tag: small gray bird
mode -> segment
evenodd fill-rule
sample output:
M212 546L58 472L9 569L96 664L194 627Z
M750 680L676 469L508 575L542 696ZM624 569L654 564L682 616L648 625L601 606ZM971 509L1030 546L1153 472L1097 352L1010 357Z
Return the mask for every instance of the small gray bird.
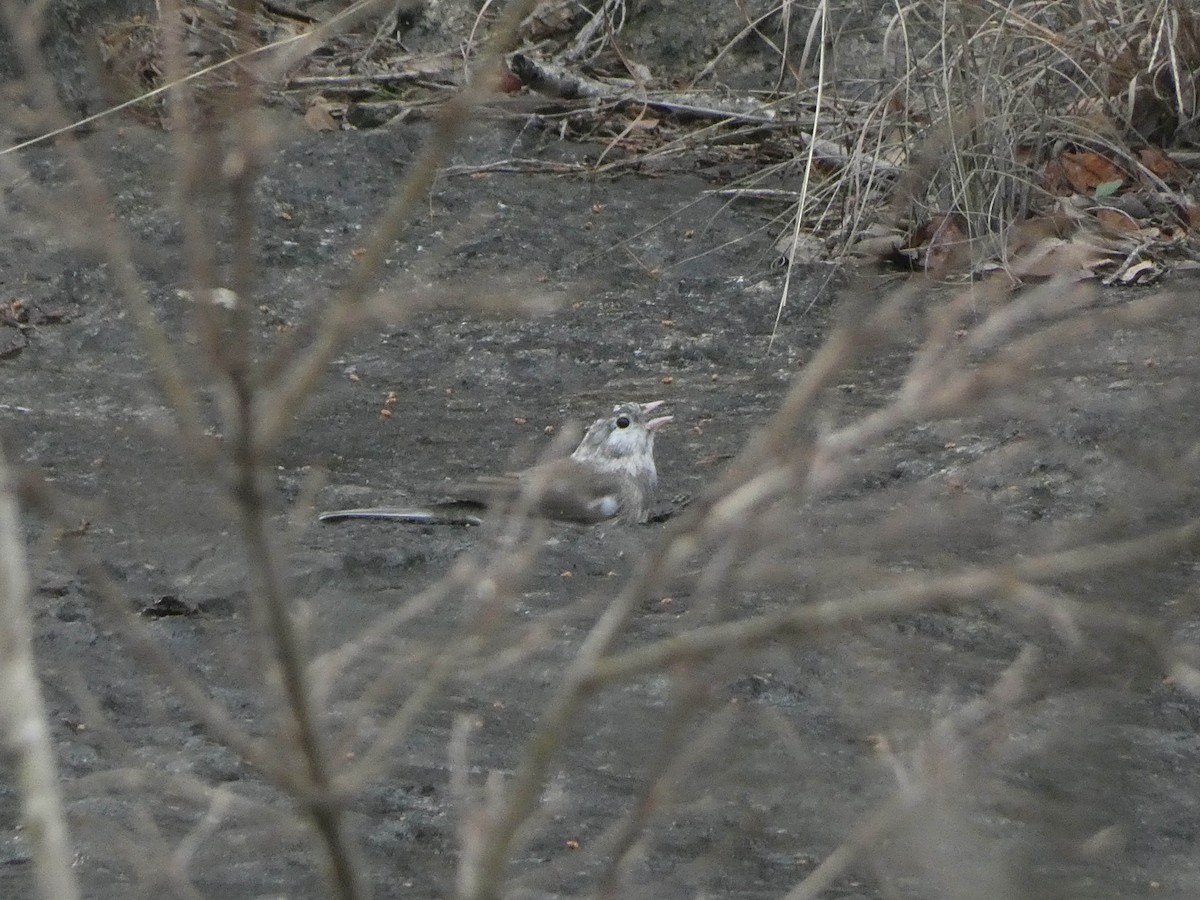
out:
M456 499L420 508L384 507L341 510L319 514L321 522L334 522L349 519L382 519L420 524L444 523L461 524L481 524L477 511L489 508L519 507L533 515L557 521L590 524L611 520L627 523L644 523L648 519L658 476L652 451L656 431L674 418L670 416L647 418L663 401L644 403L623 403L615 406L609 416L594 421L571 456L541 463L514 475L482 478L453 490Z

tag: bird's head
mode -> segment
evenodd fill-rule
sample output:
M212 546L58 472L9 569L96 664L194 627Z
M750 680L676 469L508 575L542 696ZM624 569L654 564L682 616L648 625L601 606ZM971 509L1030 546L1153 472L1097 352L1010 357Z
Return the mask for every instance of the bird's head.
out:
M664 401L655 401L648 403L624 403L616 405L609 416L596 420L588 429L579 445L572 455L572 459L597 465L607 470L627 472L635 477L649 474L652 480L656 480L653 450L655 431L672 420L672 416L649 417Z

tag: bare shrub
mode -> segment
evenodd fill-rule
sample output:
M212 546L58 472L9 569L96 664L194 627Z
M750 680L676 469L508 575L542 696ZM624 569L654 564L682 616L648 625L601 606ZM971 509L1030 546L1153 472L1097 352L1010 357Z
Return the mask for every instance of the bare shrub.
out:
M19 491L87 582L111 632L150 686L143 693L186 717L255 777L225 779L171 766L162 747L128 734L86 683L69 689L111 764L70 787L115 856L131 859L146 892L202 895L202 846L217 838L320 871L329 896L363 898L390 876L373 869L360 823L367 790L393 781L429 742L443 752L450 797L436 812L455 818L456 885L438 887L472 900L536 892L616 896L672 882L721 885L724 868L743 878L746 834L790 866L789 898L813 897L864 871L898 896L915 882L942 896L1022 896L993 845L993 818L1022 804L1022 773L1103 758L1110 748L1083 750L1046 721L1055 705L1071 707L1081 733L1107 715L1106 677L1196 679L1188 656L1128 589L1196 549L1200 522L1178 499L1191 482L1130 463L1130 485L1099 524L1089 509L1042 524L1021 505L1048 488L1037 460L1101 338L1169 323L1182 304L1166 293L1113 302L1063 277L1014 293L1007 277L947 289L922 279L892 291L850 290L821 344L717 477L662 527L625 538L627 571L532 617L515 616L547 551L548 524L517 516L492 522L439 579L399 598L350 637L322 632L336 612L301 587L295 547L316 487L308 484L284 514L272 472L285 441L349 336L368 321L402 321L448 298L420 290L375 295L380 270L480 105L491 97L498 62L534 4L526 1L500 11L464 88L445 105L338 290L297 327L277 336L256 321L256 190L277 136L256 117L260 83L253 68L235 69L216 136L179 81L166 95L190 302L187 334L173 333L138 269L123 218L76 135L63 130L58 145L82 202L74 228L102 258L137 333L182 459L206 476L229 530L240 553L235 599L254 632L250 658L229 658L227 667L255 687L262 704L246 712L219 696L224 674L175 655L122 588L80 522L88 507L34 476ZM1047 81L1049 39L1008 8L952 32L910 67L942 72L924 142L937 148L936 175L910 154L888 166L914 180L909 202L971 210L972 229L994 229L1029 203L1011 148L1048 128L1037 89ZM33 684L12 476L5 474L0 523L6 688L5 729L31 779L21 784L43 897L75 896L45 722ZM5 13L43 129L70 126L38 49L39 10L6 4ZM571 767L581 734L606 746L619 784L620 814L585 815ZM797 211L797 221L844 214L848 235L879 195L868 180L829 182ZM855 154L880 159L894 99L913 96L906 81L857 124ZM616 38L626 5L603 3L581 29L574 56L597 54ZM1074 849L1100 856L1121 840L1111 807L1101 807L1071 839ZM542 310L547 298L528 285L528 293L468 297L462 309ZM473 762L490 726L510 730L507 772ZM579 822L591 832L579 856L542 867L525 849L569 843ZM926 653L970 671L929 686L910 661ZM814 822L832 820L848 838L802 862ZM137 796L143 806L118 828L106 818L108 796ZM847 755L822 758L808 730L836 731ZM182 41L168 30L164 71L184 75ZM827 717L818 723L790 714L807 690ZM1052 81L1061 89L1080 73L1074 61ZM982 664L966 650L973 639L987 646ZM1069 447L1069 466L1088 468L1078 447Z

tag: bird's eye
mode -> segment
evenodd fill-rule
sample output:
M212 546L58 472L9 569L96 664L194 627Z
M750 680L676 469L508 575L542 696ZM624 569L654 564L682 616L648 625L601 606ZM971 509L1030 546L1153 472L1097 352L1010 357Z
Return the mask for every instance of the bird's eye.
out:
M631 423L630 416L622 414L616 418L616 426L620 429L626 429Z

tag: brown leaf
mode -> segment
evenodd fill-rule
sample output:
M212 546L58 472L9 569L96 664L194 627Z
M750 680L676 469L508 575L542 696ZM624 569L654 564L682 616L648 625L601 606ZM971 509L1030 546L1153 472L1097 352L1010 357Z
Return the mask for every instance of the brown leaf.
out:
M915 231L903 249L917 252L916 259L920 267L935 274L942 274L960 266L966 259L969 246L969 230L965 217L957 213L943 213L935 215Z
M305 123L310 130L317 132L338 131L338 124L332 115L327 104L320 100L315 100L305 114L304 119Z
M1119 234L1127 234L1140 230L1140 224L1126 213L1119 210L1107 207L1101 207L1093 213L1105 229L1111 232Z
M1043 177L1044 185L1049 192L1059 196L1076 193L1092 196L1099 186L1111 182L1125 182L1126 174L1109 159L1090 151L1064 151L1059 157L1048 162Z
M1169 186L1178 188L1184 185L1188 179L1188 172L1184 167L1172 159L1161 148L1149 146L1136 150L1136 156L1140 164L1145 167L1148 171ZM1158 185L1146 185L1151 188Z
M1009 258L1020 257L1046 238L1063 238L1074 232L1077 226L1070 218L1060 212L1047 216L1032 217L1014 224L1009 230L1006 242L1007 254Z
M1055 238L1047 238L1012 266L1012 271L1022 278L1047 278L1066 275L1078 277L1093 277L1095 268L1111 262L1111 254L1102 248L1090 244L1082 238L1066 241Z
M1014 147L1014 161L1018 166L1027 167L1032 167L1035 161L1037 154L1037 149L1034 145L1028 144L1022 144Z

